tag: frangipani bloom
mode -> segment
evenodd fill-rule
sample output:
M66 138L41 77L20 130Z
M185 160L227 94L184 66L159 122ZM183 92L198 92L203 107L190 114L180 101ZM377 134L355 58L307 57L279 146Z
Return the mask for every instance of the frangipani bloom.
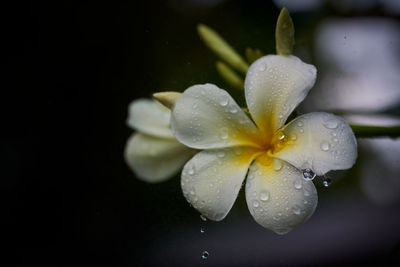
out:
M246 199L249 210L256 221L263 226L280 234L286 233L308 219L313 213L317 204L317 191L312 181L304 179L302 170L311 169L307 175L312 175L311 171L318 175L322 175L331 170L351 168L357 158L357 145L355 137L350 127L343 119L332 114L318 112L302 115L285 125L286 120L299 103L303 100L316 81L316 68L303 62L295 56L270 55L261 58L250 66L245 82L245 96L251 120L242 110L228 93L212 84L196 85L187 89L175 103L171 118L171 128L178 141L190 147L203 150L186 163L182 172L181 183L184 195L190 204L210 220L221 221L231 209L246 176Z
M131 135L126 144L124 156L127 164L137 176L140 179L144 181L154 183L163 181L171 177L176 174L190 157L193 156L194 150L187 147L178 142L172 134L170 127L170 118L171 114L170 110L155 101L146 99L139 99L132 102L129 106L129 115L127 121L127 125L137 131Z

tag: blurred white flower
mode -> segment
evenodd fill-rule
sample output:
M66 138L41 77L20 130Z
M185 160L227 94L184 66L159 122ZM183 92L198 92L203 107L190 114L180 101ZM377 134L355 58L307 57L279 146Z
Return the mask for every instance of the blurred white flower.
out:
M177 140L190 147L203 150L193 157L185 166L182 172L181 183L184 195L190 204L208 218L217 221L222 220L232 207L247 173L246 190L247 204L252 215L259 224L279 234L285 234L308 219L313 213L317 204L317 193L312 180L315 174L322 175L331 170L351 168L357 158L357 145L353 132L344 120L332 114L319 112L303 115L284 125L290 114L305 97L316 80L316 70L314 66L305 63L294 56L280 56L270 55L261 58L251 65L245 80L245 96L252 120L246 115L227 92L212 84L196 85L189 88L178 98L173 109L171 120L171 128Z
M137 131L131 135L126 144L124 155L127 164L137 176L141 180L152 183L161 182L177 174L187 160L194 154L194 150L187 147L178 142L174 137L170 129L170 110L155 101L146 99L139 99L133 101L129 106L129 113L127 121L128 126Z

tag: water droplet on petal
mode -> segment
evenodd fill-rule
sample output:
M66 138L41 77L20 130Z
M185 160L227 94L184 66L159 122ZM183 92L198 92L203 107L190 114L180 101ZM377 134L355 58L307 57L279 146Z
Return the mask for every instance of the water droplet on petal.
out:
M297 139L297 135L296 134L292 134L291 136L291 140L295 141Z
M276 159L274 159L273 164L273 168L277 171L281 170L283 165L282 166L282 162L280 160Z
M301 189L302 187L302 181L299 179L298 179L294 181L294 185L295 189Z
M262 191L260 194L260 200L263 201L268 201L269 199L269 192L267 191Z
M229 102L229 100L227 96L223 95L222 95L220 99L219 104L222 106L227 106Z
M225 128L221 128L219 132L219 135L221 139L227 139L228 137L228 129L224 127Z
M259 202L256 200L254 200L253 203L253 207L255 207L255 208L259 206Z
M233 107L230 107L229 112L233 114L237 113L238 111L238 110L235 106L231 106Z
M206 221L207 221L207 219L202 213L200 216L201 220Z
M217 154L218 157L221 158L225 157L225 152L223 151L219 151Z
M302 121L298 121L297 124L298 127L302 127L303 126L303 122Z
M336 119L330 119L326 121L322 124L327 128L330 129L334 129L338 127L338 123Z
M304 179L309 181L313 180L316 176L316 175L312 170L307 168L308 169L303 170L303 177Z
M205 251L203 251L201 256L203 260L204 259L207 259L209 255L209 252Z
M265 64L261 64L260 68L259 66L259 71L262 72L266 70L266 65Z
M299 206L296 205L292 207L292 210L293 214L298 215L299 215L301 214L301 210Z
M328 142L324 141L322 143L321 141L320 147L322 151L328 151L330 148L330 146Z

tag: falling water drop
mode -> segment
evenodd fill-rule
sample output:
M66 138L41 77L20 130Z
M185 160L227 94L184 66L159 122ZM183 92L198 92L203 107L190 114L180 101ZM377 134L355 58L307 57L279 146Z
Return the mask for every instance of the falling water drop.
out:
M201 220L206 221L207 221L207 219L202 213L200 216Z
M309 181L313 180L316 176L316 175L311 169L307 168L308 169L303 170L303 178L308 181Z
M323 184L325 187L328 187L331 183L332 182L331 179L325 176L324 175Z
M209 254L209 252L205 251L203 251L201 257L203 258L201 259L205 259L204 260L208 258Z
M205 230L202 226L200 229L200 233L204 233L205 231Z

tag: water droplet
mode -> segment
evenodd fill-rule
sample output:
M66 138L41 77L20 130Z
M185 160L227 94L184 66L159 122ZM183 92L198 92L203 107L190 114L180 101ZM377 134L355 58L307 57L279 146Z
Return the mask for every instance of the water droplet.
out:
M227 96L223 95L224 96L221 96L219 103L221 106L227 106L229 102L229 100Z
M292 207L292 210L293 214L298 215L299 215L301 214L301 210L299 206L296 205Z
M254 200L253 203L253 207L255 207L255 208L259 206L259 202L256 200Z
M284 141L285 135L281 130L278 134L278 139L282 141L283 139Z
M282 162L280 160L276 159L274 159L273 164L273 168L277 171L281 170L283 165L282 166Z
M303 122L302 121L298 121L297 124L298 127L302 127L303 126Z
M221 128L219 134L220 138L223 139L227 139L228 137L228 129L224 127L225 128Z
M334 129L338 127L338 123L336 119L330 119L326 121L322 124L327 128L330 129Z
M204 233L205 231L205 230L202 226L200 229L200 233Z
M307 168L308 169L303 170L303 177L304 179L309 181L313 180L316 176L316 175L312 170Z
M237 113L238 111L238 110L235 106L231 106L233 107L230 107L229 112L233 114Z
M205 251L203 251L201 256L203 260L204 259L207 259L209 255L209 252Z
M236 155L241 155L243 151L243 148L241 147L236 147L235 146L234 151Z
M223 151L219 151L217 154L218 157L221 158L225 157L225 152Z
M197 102L196 104L195 102L192 107L194 109L196 109L198 106Z
M259 66L259 71L262 72L266 70L266 65L265 64L261 64L260 68Z
M302 187L302 181L299 179L298 179L294 181L294 185L295 189L301 189Z
M195 195L195 192L192 188L189 193L192 195Z
M262 191L260 194L260 200L263 201L268 201L269 199L269 192L267 191Z
M327 187L331 184L332 180L329 178L325 176L323 180L323 184L326 188Z
M207 221L207 219L202 213L200 216L201 220L206 221Z
M291 140L295 141L297 139L297 135L296 134L292 134L291 136Z
M328 142L324 141L322 143L321 141L320 147L322 151L328 151L330 148L330 146Z

